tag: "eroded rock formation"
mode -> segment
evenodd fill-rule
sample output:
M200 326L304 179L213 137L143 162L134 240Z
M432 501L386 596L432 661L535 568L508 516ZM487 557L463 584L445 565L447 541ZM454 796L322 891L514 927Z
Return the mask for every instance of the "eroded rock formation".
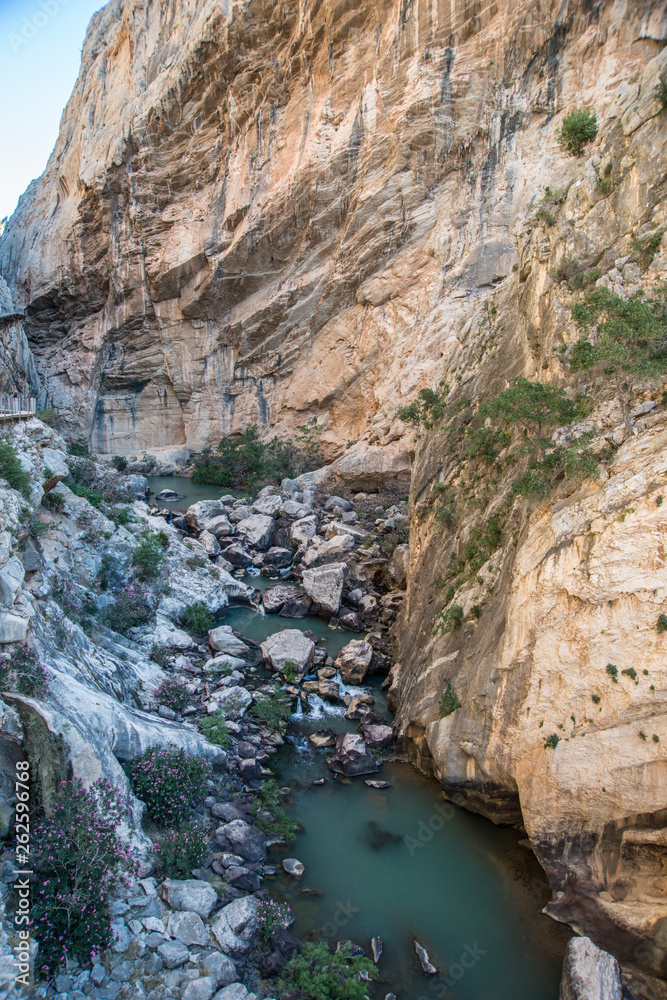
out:
M659 3L518 2L337 4L179 2L146 6L138 0L112 0L91 22L83 51L82 68L45 175L27 190L1 241L0 267L28 318L26 327L53 400L70 425L100 454L204 445L251 422L287 432L316 417L330 458L351 442L388 445L401 439L404 429L394 418L397 403L434 379L456 344L456 331L472 297L508 275L517 259L513 234L540 185L562 168L553 115L576 100L594 103L603 113L656 49L664 33L664 11Z

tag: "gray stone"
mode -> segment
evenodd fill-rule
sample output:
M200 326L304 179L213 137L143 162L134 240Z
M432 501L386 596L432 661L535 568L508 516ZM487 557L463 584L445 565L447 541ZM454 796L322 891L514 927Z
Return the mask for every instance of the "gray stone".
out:
M220 554L220 545L215 535L207 530L202 530L198 538L199 543L203 546L208 556L213 558Z
M345 684L356 685L361 684L365 677L373 656L373 647L364 640L352 640L339 651L335 663L340 671L341 677Z
M287 858L282 861L283 870L292 877L299 878L305 873L305 867L302 862L295 858Z
M208 637L209 645L215 652L228 654L228 655L241 658L248 654L249 650L248 646L240 639L233 635L230 626L223 625L209 631Z
M23 641L27 632L28 623L26 619L10 613L0 614L0 643L10 643Z
M215 994L214 1000L250 1000L255 994L250 994L246 987L240 983L232 983Z
M360 735L348 732L339 735L336 741L334 754L328 761L328 765L332 771L345 774L347 776L353 776L377 772L379 767L376 761L370 753L364 741Z
M382 748L391 744L395 738L392 728L388 725L384 725L369 723L362 721L359 726L360 732L366 744L370 747L376 749Z
M233 820L216 830L216 839L226 838L235 853L248 862L258 862L266 859L266 836L259 828L241 820Z
M204 919L208 918L217 901L217 894L215 890L209 883L198 880L180 880L166 879L159 888L160 895L172 908L179 911L192 911Z
M575 937L569 941L565 954L560 991L560 1000L621 1000L622 992L620 969L617 961L613 956L597 947L588 937Z
M111 978L117 982L122 983L129 982L132 969L132 963L126 960L118 964L111 972Z
M258 498L251 506L252 513L255 514L273 516L275 511L279 511L283 503L281 495L271 494L266 496Z
M12 607L16 596L23 582L25 573L24 566L16 556L11 556L0 571L0 600L6 607Z
M99 962L93 965L91 972L91 980L94 986L98 987L102 985L106 978L106 970Z
M226 506L219 500L203 500L191 505L186 512L185 517L185 521L188 526L193 529L198 530L202 529L215 518L226 517L228 512Z
M355 539L348 533L335 536L327 541L314 540L313 544L307 550L302 559L302 566L309 568L324 563L331 563L353 550L357 544Z
M316 534L319 521L316 515L310 513L310 515L299 519L291 524L289 533L291 541L297 545L301 545L313 538Z
M215 952L204 959L201 963L201 968L205 975L214 981L216 988L223 987L235 981L237 975L235 965L228 956Z
M181 941L167 941L159 947L157 951L158 955L167 969L174 969L186 963L189 959L189 953L187 948Z
M224 515L220 515L205 523L204 528L205 531L212 534L217 538L224 536L228 536L234 534L234 529L228 517ZM201 542L201 535L199 539Z
M188 983L181 988L180 993L181 1000L210 1000L216 988L213 978L207 977L202 977Z
M305 592L323 609L333 614L337 612L340 604L345 577L348 569L346 563L333 563L323 566L304 570L302 580Z
M337 506L342 511L350 511L353 509L353 505L347 500L338 496L334 495L329 497L324 506L325 511L333 511Z
M297 673L303 675L313 658L315 643L300 630L296 629L286 629L269 636L261 645L262 656L271 666L274 670L283 671L287 662L294 663Z
M222 951L235 957L246 954L252 946L252 939L258 927L257 910L260 902L253 896L247 896L234 900L222 909L212 922L211 931L218 942Z
M167 930L170 937L178 939L186 946L197 945L207 945L209 941L209 935L199 914L192 911L179 911L171 914L168 921Z
M393 583L401 589L404 589L406 585L409 554L409 550L408 545L402 544L396 547L390 559L387 567L387 571Z
M241 521L237 525L237 532L242 535L252 547L262 550L268 549L272 544L275 533L275 521L273 517L265 514L254 514L247 518Z
M152 953L146 959L144 965L147 976L154 975L160 972L164 967L164 963L158 954Z
M252 702L252 696L246 688L239 686L222 687L214 693L215 700L224 716L234 718L241 717Z
M111 923L112 939L112 949L114 952L121 953L125 952L129 946L131 941L130 933L128 929L125 925L122 920L116 920Z

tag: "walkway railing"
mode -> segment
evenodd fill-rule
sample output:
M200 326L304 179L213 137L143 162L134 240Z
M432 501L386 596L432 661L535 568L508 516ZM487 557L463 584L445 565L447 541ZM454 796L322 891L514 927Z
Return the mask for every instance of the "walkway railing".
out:
M0 419L15 419L28 418L35 414L37 407L37 398L24 395L15 394L10 396L0 396Z

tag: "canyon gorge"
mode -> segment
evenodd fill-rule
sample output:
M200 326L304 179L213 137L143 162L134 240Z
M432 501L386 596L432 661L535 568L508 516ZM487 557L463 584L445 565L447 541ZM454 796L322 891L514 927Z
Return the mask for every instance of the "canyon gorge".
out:
M24 391L58 413L58 433L102 463L118 455L139 473L143 455L165 472L186 470L190 456L256 424L263 439L315 429L326 467L316 482L331 493L410 484L409 535L387 585L398 601L387 691L401 750L460 807L522 830L551 884L547 912L614 955L644 1000L663 998L667 966L667 633L660 623L667 610L667 375L649 370L619 378L569 363L595 289L626 305L648 295L664 325L667 251L667 3L651 0L332 0L111 0L92 18L83 47L81 69L45 173L30 185L0 236L0 393ZM516 379L552 386L580 408L539 436L539 453L583 439L596 455L596 468L576 479L555 475L547 494L520 493L506 455L521 448L515 428L484 453L471 451L467 428L492 428L484 407ZM58 674L53 696L85 736L66 752L75 763L94 752L75 703L87 672L97 676L101 701L128 694L117 646L112 677L89 647ZM594 109L597 131L577 156L566 155L559 133L568 112ZM210 605L244 594L244 586L216 566L217 580L185 579L183 592L218 587ZM64 444L49 430L42 444L26 443L33 467L55 473L39 450ZM114 724L136 749L151 740L118 710ZM20 520L16 501L5 498L6 560ZM115 755L105 746L98 772L122 781ZM91 558L68 568L79 583L91 586ZM35 618L37 645L48 649L47 623ZM156 668L144 660L135 668L148 678ZM180 743L201 747L189 732Z

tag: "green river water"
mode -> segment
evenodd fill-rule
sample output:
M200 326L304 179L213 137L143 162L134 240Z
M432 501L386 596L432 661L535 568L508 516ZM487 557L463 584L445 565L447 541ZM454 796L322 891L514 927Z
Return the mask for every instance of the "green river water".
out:
M547 881L531 852L519 844L520 835L446 803L438 783L403 763L384 762L375 777L391 783L387 790L370 789L362 778L335 780L326 763L330 750L314 748L307 738L315 729L356 730L356 723L344 719L342 706L328 704L311 694L312 713L294 715L287 734L289 741L271 761L280 782L293 788L285 809L304 828L292 847L271 847L268 860L277 867L285 856L297 857L307 869L300 881L279 872L263 882L274 897L288 901L297 918L291 930L301 938L351 939L369 950L370 938L380 935L384 951L379 961L380 981L369 988L373 1000L381 1000L389 990L400 1000L557 1000L564 947L572 933L540 912L550 896ZM330 630L322 619L312 616L299 620L259 614L249 607L231 607L220 621L257 642L284 628L310 629L323 639L332 656L355 635L345 630ZM439 973L428 977L421 970L412 945L414 937L425 946ZM371 678L364 688L376 699L375 710L389 718L379 678ZM225 492L215 487L194 487L180 506ZM156 492L166 487L178 489L173 477L155 477L150 487ZM266 578L245 576L244 581L254 586L265 586ZM320 777L327 782L322 786L312 785Z

